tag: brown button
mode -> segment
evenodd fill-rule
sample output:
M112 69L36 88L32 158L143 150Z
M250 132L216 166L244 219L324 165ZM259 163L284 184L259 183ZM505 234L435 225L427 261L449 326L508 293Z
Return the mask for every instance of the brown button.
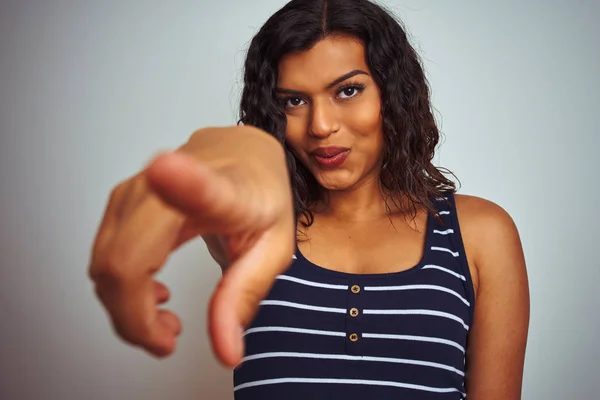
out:
M356 294L359 293L361 289L360 286L356 285L353 285L351 288L352 293Z
M355 333L353 333L349 335L349 338L352 342L356 342L358 339L358 335Z
M353 308L349 310L349 312L350 316L355 317L357 317L359 314L359 310L357 308Z

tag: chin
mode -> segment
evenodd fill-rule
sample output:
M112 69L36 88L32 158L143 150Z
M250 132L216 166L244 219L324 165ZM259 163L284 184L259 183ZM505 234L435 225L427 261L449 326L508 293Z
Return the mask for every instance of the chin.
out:
M322 171L320 170L318 171L313 171L313 174L321 187L326 190L337 191L343 191L348 189L356 185L356 179L351 175L353 175L350 171L344 170Z

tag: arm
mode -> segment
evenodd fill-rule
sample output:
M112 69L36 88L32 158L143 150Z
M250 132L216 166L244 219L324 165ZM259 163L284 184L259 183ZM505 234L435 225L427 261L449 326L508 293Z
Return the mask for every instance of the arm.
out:
M156 356L163 357L173 353L181 328L181 322L175 313L160 306L168 300L168 288L155 280L155 276L178 246L200 235L205 237L212 255L219 264L228 266L211 298L209 312L210 337L215 353L223 363L231 367L239 364L244 352L240 327L247 326L278 275L290 264L295 247L295 225L291 190L283 147L270 135L252 127L203 128L177 151L157 156L148 166L131 178L117 185L112 193L94 241L88 271L99 299L107 310L116 333L127 342L145 349Z
M522 379L529 321L529 296L528 281L522 247L517 229L511 217L501 208L495 204L479 198L467 196L457 196L457 209L466 250L477 282L474 317L469 338L467 353L466 389L469 400L521 400Z

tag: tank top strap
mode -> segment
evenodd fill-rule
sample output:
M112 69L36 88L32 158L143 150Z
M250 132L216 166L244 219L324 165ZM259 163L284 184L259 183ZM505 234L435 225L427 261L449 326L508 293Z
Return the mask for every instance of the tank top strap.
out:
M456 205L456 198L453 193L449 193L433 201L438 215L429 215L428 230L426 234L426 245L423 268L433 268L442 270L461 279L465 288L467 295L467 299L472 305L474 302L474 291L469 267L461 234Z

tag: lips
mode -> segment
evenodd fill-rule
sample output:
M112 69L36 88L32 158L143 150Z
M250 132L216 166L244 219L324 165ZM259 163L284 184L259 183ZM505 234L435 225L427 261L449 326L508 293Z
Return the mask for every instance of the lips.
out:
M331 158L337 156L342 153L346 152L350 149L344 147L340 147L333 146L329 147L320 147L312 151L310 154L321 158Z
M310 153L313 159L321 168L332 169L340 167L346 159L350 151L350 149L342 147L335 147L321 147L314 150Z

